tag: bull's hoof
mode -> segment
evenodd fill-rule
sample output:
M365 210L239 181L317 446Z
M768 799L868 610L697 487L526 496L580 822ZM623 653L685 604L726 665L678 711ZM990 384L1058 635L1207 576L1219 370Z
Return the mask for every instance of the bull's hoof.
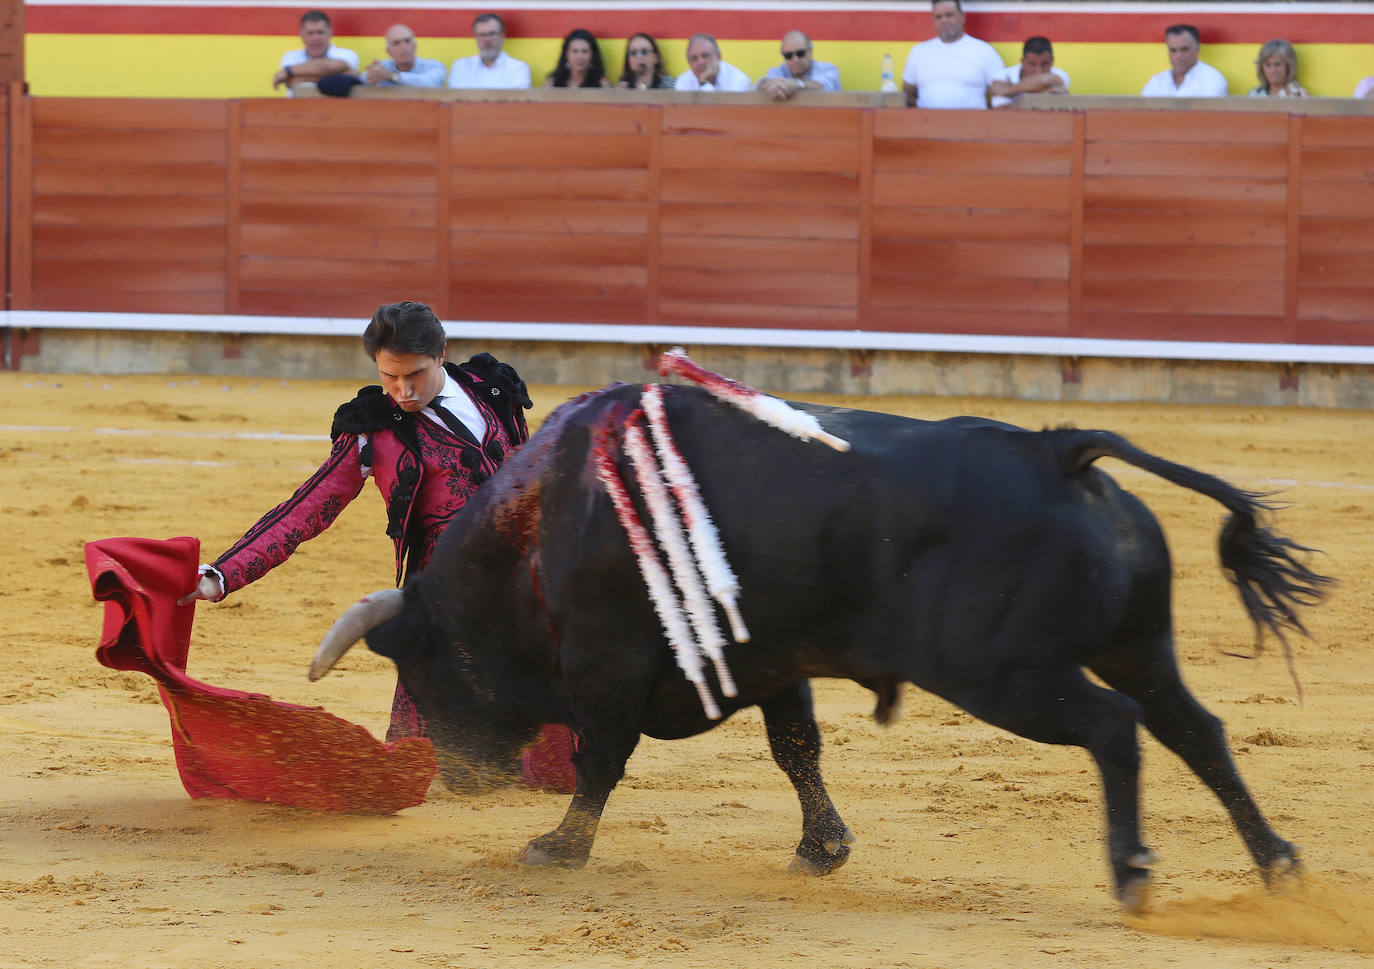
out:
M1151 872L1148 866L1156 860L1155 854L1149 848L1143 848L1128 856L1117 870L1117 897L1124 910L1131 915L1141 915L1148 906Z
M1301 849L1295 844L1284 842L1281 849L1267 866L1260 869L1266 885L1270 890L1281 891L1285 886L1298 880L1302 876Z
M800 845L788 866L788 871L809 876L821 876L829 874L846 863L850 855L850 849L847 845L837 842L827 842L822 850L818 851Z
M532 867L559 867L572 870L578 870L584 867L588 859L588 853L574 854L558 850L542 837L531 841L519 851L517 858L522 864Z

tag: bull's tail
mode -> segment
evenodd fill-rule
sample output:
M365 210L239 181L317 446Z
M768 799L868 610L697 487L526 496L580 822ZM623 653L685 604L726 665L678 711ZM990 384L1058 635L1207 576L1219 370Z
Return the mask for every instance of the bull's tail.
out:
M1214 476L1140 450L1115 433L1097 430L1070 430L1065 432L1061 454L1073 474L1081 473L1100 457L1113 457L1181 486L1203 494L1224 506L1231 513L1220 532L1219 547L1222 566L1237 589L1255 628L1257 649L1267 627L1280 641L1291 664L1291 653L1283 631L1288 628L1309 636L1298 610L1320 603L1334 580L1311 569L1303 560L1316 550L1299 544L1268 527L1262 521L1278 507L1267 500L1269 494L1241 490Z

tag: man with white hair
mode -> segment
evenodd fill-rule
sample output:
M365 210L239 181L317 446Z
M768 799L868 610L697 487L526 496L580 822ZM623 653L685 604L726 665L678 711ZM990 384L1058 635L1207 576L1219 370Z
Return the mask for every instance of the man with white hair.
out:
M673 88L678 91L752 91L751 79L741 70L723 61L715 38L705 34L697 34L690 39L687 48L687 57L690 69L678 77Z

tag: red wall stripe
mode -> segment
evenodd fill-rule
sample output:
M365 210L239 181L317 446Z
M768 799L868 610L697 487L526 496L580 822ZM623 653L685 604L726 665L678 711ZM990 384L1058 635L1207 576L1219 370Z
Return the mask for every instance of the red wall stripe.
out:
M1329 14L1231 13L1081 13L1065 12L969 12L967 32L988 41L1020 41L1033 34L1043 34L1058 42L1132 43L1162 41L1163 28L1181 19L1198 25L1204 43L1260 43L1279 36L1296 43L1367 43L1374 39L1374 13ZM586 27L600 36L621 38L644 29L659 37L685 37L697 32L711 33L721 39L767 39L798 26L819 39L858 41L898 40L904 44L932 36L927 12L799 12L751 10L646 10L640 11L575 9L503 12L510 36L561 37L575 27ZM224 35L295 35L297 12L283 8L163 7L29 6L26 11L28 33ZM346 10L331 14L337 36L379 36L400 18L422 37L469 37L472 10Z

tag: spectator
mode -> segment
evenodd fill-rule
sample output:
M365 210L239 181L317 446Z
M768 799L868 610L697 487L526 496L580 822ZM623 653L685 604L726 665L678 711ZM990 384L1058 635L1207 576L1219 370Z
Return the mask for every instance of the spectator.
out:
M285 85L287 97L293 96L294 85L300 81L317 82L320 78L351 71L358 72L360 61L355 51L337 47L332 44L332 24L327 14L319 10L310 10L302 15L299 22L299 33L304 45L303 49L288 51L282 57L272 83L274 89Z
M1006 67L989 85L989 92L992 108L1003 108L1013 105L1023 93L1068 93L1070 81L1068 74L1054 66L1053 46L1048 38L1041 36L1033 36L1025 41L1020 63Z
M687 57L690 68L676 79L674 89L680 91L752 91L752 82L743 71L721 60L719 47L714 37L703 34L696 34L690 40L687 47Z
M1352 96L1355 98L1365 98L1374 96L1374 75L1363 78L1357 85Z
M1224 97L1229 93L1226 79L1218 70L1199 60L1200 50L1198 28L1188 24L1177 24L1166 29L1165 37L1171 69L1152 76L1146 83L1141 93L1143 97Z
M1268 42L1261 47L1256 62L1258 85L1248 93L1253 97L1306 97L1308 92L1297 81L1298 67L1296 51L1287 40L1277 39Z
M806 34L799 30L791 30L782 37L781 50L784 62L771 68L758 83L758 89L776 101L785 101L806 89L829 91L841 91L839 70L832 64L813 61L812 42Z
M987 109L988 85L1005 70L1001 58L989 44L963 33L965 17L960 0L935 0L930 11L937 36L914 46L907 59L903 73L903 83L908 106L945 109Z
M473 30L479 51L476 55L456 60L452 66L448 80L449 88L504 89L527 89L531 87L531 73L528 64L511 57L502 49L506 36L503 20L496 13L486 12L478 15L473 22Z
M544 86L565 88L592 87L609 87L610 83L605 74L604 63L599 45L593 34L581 27L573 30L564 38L557 67L547 75Z
M395 86L442 87L447 70L441 61L417 57L417 42L414 32L406 25L398 24L388 29L384 37L388 58L384 60L374 60L361 75L363 82L370 86Z
M675 79L664 71L661 53L654 38L646 33L636 33L627 40L624 60L620 77L616 87L621 88L650 89L673 89Z

